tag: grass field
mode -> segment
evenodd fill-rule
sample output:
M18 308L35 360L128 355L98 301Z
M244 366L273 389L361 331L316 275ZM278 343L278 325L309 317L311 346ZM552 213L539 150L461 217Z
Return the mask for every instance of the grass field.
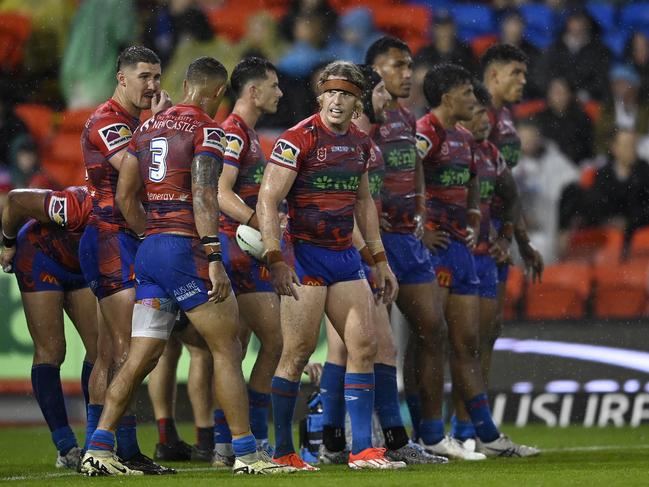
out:
M317 473L303 473L279 477L233 477L229 471L211 469L206 464L172 463L179 471L178 475L166 477L140 477L88 479L69 471L54 469L54 450L46 428L12 428L0 429L0 482L15 485L41 485L71 486L95 484L103 486L131 484L135 486L214 486L241 485L331 487L391 486L406 487L418 485L435 486L470 486L587 485L649 485L649 427L592 429L577 428L553 429L537 426L521 428L504 428L516 440L541 447L544 451L540 457L529 459L497 459L472 463L452 463L447 465L411 467L405 471L391 472L350 471L345 467L326 467ZM146 453L151 454L156 438L154 428L150 426L140 427L140 442ZM190 425L182 425L181 432L186 439L193 439L193 431Z

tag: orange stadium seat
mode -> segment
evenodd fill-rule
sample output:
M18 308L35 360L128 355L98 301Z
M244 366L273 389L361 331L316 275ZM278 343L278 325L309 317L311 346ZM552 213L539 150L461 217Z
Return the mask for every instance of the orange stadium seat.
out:
M566 254L563 260L604 263L605 262L614 263L619 261L622 253L624 242L624 236L621 230L613 227L594 227L575 231L570 237Z
M373 17L377 28L382 31L400 38L406 38L410 36L416 36L425 37L431 23L431 12L428 8L418 5L404 5L380 4L378 5L373 5Z
M32 23L29 17L16 12L5 12L0 14L0 68L4 71L13 72L19 67L23 59L25 45L31 34L32 28Z
M43 166L52 176L57 182L63 186L84 184L85 174L80 142L80 133L76 132L60 132L53 139L47 154L43 160Z
M247 19L255 10L244 7L240 5L228 4L225 7L207 10L208 19L215 34L226 36L230 40L235 42L241 39L245 33L247 26Z
M267 159L269 159L275 142L275 138L273 137L266 136L259 134L259 139L262 150Z
M600 118L601 114L601 103L595 100L590 100L581 105L593 124L597 124Z
M53 134L54 111L48 105L25 103L27 104L19 104L14 107L14 110L17 115L26 125L30 133L42 150L44 148L48 140Z
M514 106L513 111L514 117L517 119L524 119L532 117L541 111L546 108L546 103L544 99L538 99L536 100L531 100L520 103Z
M485 36L480 36L473 39L470 44L473 54L476 59L480 59L483 55L490 47L498 42L499 38L497 35L483 35Z
M90 116L94 111L94 109L76 109L74 110L67 110L61 113L57 126L58 132L76 132L80 136L86 122Z
M586 309L586 302L590 293L592 281L592 270L587 264L567 262L550 266L544 270L542 283L530 284L527 289L525 308L525 314L528 319L579 319L584 317Z
M645 226L638 229L632 235L630 244L629 249L629 258L640 257L649 257L649 226Z
M518 311L520 302L523 297L525 286L525 279L521 268L514 266L510 266L509 273L506 285L506 293L504 313L504 320L513 320L518 318Z
M638 259L629 261L615 266L607 265L598 266L595 271L594 315L599 318L633 318L647 315L648 303L649 267L649 261L645 259Z

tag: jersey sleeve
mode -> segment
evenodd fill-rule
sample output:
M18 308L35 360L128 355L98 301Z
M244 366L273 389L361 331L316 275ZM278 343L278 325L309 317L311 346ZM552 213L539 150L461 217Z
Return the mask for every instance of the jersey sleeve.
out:
M299 171L300 164L308 152L309 141L308 136L299 134L297 130L288 130L278 138L272 150L269 162L295 171Z
M201 155L206 155L221 160L223 159L225 140L225 134L221 127L214 123L209 123L197 127L194 137L194 156Z
M85 187L71 187L61 191L51 191L46 197L44 204L45 210L50 220L59 226L66 227L71 231L77 231L84 228L88 219L92 208L92 200Z
M443 139L434 127L424 119L420 119L417 123L416 140L416 147L419 157L423 160L430 155L434 154L440 150Z
M249 148L249 141L246 132L234 123L230 126L224 128L225 138L224 154L223 159L225 164L228 164L238 168Z
M132 131L128 124L118 116L110 115L101 118L93 123L89 130L89 140L100 152L107 159L128 146L132 138Z

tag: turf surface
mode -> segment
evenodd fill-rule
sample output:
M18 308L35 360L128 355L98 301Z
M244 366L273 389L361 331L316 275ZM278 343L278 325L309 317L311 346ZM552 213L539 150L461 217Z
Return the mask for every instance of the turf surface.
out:
M179 469L178 475L165 477L140 477L88 479L69 471L54 469L54 450L46 428L0 428L0 482L10 485L87 486L91 484L103 485L170 486L214 486L241 485L331 487L391 486L406 487L419 485L434 486L470 486L589 485L649 485L649 425L638 428L599 428L587 429L576 427L562 429L533 426L520 429L510 427L505 429L515 440L540 447L545 450L540 457L528 459L497 459L471 463L456 462L447 465L409 467L406 471L392 472L361 471L353 472L342 466L326 467L317 473L304 473L278 477L233 477L229 471L211 469L205 464L183 463L169 464ZM157 436L152 426L140 427L140 441L146 453L151 454ZM188 441L194 437L191 425L182 425L181 432Z

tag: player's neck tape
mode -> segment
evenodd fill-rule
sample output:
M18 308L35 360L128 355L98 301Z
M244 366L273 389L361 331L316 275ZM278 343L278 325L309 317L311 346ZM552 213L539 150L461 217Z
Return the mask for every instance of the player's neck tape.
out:
M334 79L325 81L319 85L319 90L320 94L330 90L338 90L345 91L359 98L360 98L362 93L361 89L355 84L345 80L339 79Z

